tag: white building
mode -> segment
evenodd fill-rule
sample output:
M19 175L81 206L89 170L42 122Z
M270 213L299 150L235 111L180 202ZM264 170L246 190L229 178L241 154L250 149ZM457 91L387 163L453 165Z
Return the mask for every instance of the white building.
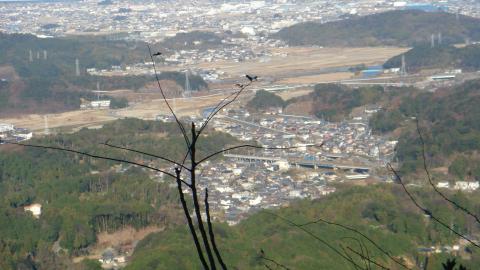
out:
M274 165L278 166L279 171L284 172L289 170L290 166L287 160L280 160L274 163L276 164Z
M478 182L456 181L454 188L456 190L468 191L472 191L476 190L480 187L480 183Z
M91 105L92 108L109 108L110 104L111 101L109 100L99 100L97 101L91 101L90 105Z
M438 182L436 186L438 187L436 188L448 188L450 187L449 182Z
M25 206L24 207L24 211L26 212L28 211L32 213L32 214L35 218L39 218L41 214L42 205L37 203Z
M0 133L10 132L14 130L14 125L10 124L2 123L0 123Z

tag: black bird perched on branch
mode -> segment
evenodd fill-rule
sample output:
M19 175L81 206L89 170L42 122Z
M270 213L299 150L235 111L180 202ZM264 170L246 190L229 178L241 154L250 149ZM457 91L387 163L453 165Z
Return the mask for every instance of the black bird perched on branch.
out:
M246 74L248 75L245 75L248 80L252 82L252 81L256 81L258 78L258 76L253 76Z
M157 52L157 53L152 54L152 56L159 56L163 54L161 52Z

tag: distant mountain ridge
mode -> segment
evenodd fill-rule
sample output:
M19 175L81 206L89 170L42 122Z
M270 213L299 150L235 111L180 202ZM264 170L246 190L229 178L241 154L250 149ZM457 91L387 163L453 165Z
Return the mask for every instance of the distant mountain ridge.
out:
M459 48L452 46L440 46L432 48L429 46L417 46L406 52L397 56L391 58L384 63L384 68L393 68L401 66L401 59L404 54L408 69L407 71L415 72L422 69L430 69L459 68L468 71L480 70L480 45L477 44Z
M429 42L432 34L437 35L441 33L442 44L462 43L467 39L480 40L480 19L466 16L440 12L426 12L414 10L396 10L344 20L325 23L315 22L306 22L287 27L272 35L273 38L284 40L290 45L299 46L309 45L350 47L361 46L413 46L424 43Z

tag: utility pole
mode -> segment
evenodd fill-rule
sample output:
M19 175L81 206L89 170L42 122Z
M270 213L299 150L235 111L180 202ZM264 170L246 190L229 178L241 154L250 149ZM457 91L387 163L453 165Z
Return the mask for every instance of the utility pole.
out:
M75 60L75 74L77 77L81 75L80 74L79 59L77 57Z
M401 66L400 75L402 76L406 76L407 74L406 66L405 55L402 55L401 62Z

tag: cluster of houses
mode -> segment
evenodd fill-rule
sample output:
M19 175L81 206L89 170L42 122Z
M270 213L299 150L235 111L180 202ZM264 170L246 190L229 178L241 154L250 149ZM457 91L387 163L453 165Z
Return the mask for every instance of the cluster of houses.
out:
M254 140L266 147L296 147L288 151L274 155L293 157L304 157L306 153L315 155L319 158L342 158L346 160L361 159L366 160L367 165L373 162L384 164L392 159L397 141L392 141L372 134L368 124L369 115L376 110L371 109L365 110L365 114L350 120L335 123L303 116L287 115L277 111L272 111L267 114L258 114L252 115L244 109L231 110L226 114L219 117L214 123L214 129L225 132L245 141ZM306 146L323 144L321 149Z
M32 138L33 137L33 133L29 130L24 128L18 128L11 124L5 123L0 123L0 139L4 141L8 141L17 142L28 140Z
M179 32L206 29L210 31L229 31L236 32L249 36L261 36L275 32L283 28L300 22L315 21L325 22L337 20L351 16L364 15L397 9L416 9L430 12L443 11L459 11L463 14L473 16L480 16L480 4L473 1L445 0L434 4L424 1L397 1L393 0L377 1L365 1L343 0L334 2L328 1L308 1L299 6L295 0L274 0L230 1L222 3L215 1L201 1L201 4L189 0L177 1L166 4L158 1L144 1L136 3L129 1L107 1L87 0L80 3L72 2L59 2L52 3L37 1L27 5L20 3L11 3L0 5L0 29L9 32L18 32L31 33L43 36L61 36L80 33L111 34L111 38L122 39L137 39L153 42L157 42L167 36L172 36ZM37 20L38 17L45 17L49 20Z
M293 200L306 198L315 199L335 191L335 188L327 186L327 181L325 175L317 172L306 172L296 175L287 174L284 167L280 164L261 162L252 163L248 162L232 162L224 163L210 162L204 166L205 170L200 179L199 185L200 191L208 187L211 204L211 208L216 218L225 221L231 225L235 224L252 213L261 209L283 206L286 205Z
M110 108L111 100L100 100L90 101L82 100L82 102L79 108L84 110L87 109L106 109Z
M286 205L293 200L306 198L315 199L335 191L329 182L363 179L370 176L366 171L350 169L347 174L340 170L318 166L307 166L316 163L334 164L357 163L360 167L384 165L393 155L393 150L396 143L371 134L367 124L367 119L357 119L336 124L308 117L282 114L281 110L270 110L265 113L251 113L241 107L224 111L211 123L215 130L228 133L243 141L250 142L254 141L266 148L261 150L247 149L240 151L231 151L223 154L230 162L221 163L213 161L204 164L199 182L199 189L208 188L213 216L230 224L235 224L253 212L261 209ZM159 116L158 120L169 121L173 119ZM297 164L307 165L302 167ZM369 109L369 113L375 110Z
M471 192L476 190L480 187L480 183L477 181L455 181L452 187L449 182L438 182L436 186L439 188L458 190L466 192Z

